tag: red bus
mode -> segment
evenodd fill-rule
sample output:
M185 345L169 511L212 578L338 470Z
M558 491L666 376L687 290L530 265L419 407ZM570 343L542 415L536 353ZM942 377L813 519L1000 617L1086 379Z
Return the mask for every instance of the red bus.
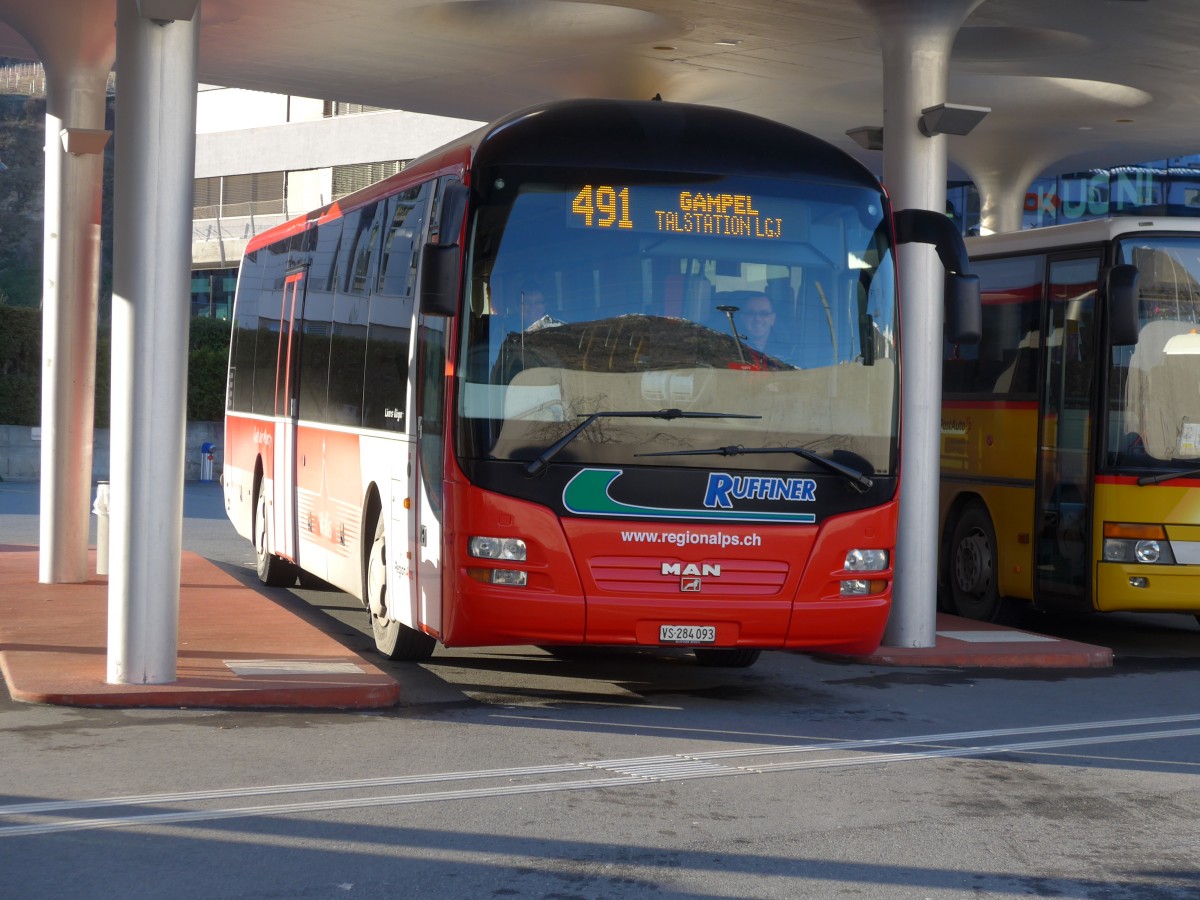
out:
M891 212L886 195L870 172L839 150L792 128L731 111L670 103L585 100L552 104L514 114L412 163L389 179L254 238L240 267L229 368L223 491L230 521L255 544L261 580L279 586L313 575L359 597L368 611L379 651L392 658L421 659L443 645L666 645L692 648L702 664L749 666L765 647L860 653L876 648L889 613L897 514L900 374L894 249L897 239L934 243L954 274L950 321L976 316L961 238L935 212Z

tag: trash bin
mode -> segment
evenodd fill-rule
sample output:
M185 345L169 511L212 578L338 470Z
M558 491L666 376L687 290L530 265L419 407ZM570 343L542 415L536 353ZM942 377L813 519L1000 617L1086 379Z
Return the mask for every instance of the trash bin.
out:
M213 482L214 455L215 445L210 442L204 442L201 447L200 482Z

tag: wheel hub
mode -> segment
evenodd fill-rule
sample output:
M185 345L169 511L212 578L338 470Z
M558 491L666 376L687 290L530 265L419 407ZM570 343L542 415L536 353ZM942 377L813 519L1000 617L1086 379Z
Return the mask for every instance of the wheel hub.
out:
M383 541L377 541L372 549L368 566L367 591L371 615L375 618L385 619L387 614L386 589L386 564L385 547Z
M986 538L982 534L974 533L960 542L955 558L955 579L960 592L971 594L981 594L986 588L990 579L992 564Z

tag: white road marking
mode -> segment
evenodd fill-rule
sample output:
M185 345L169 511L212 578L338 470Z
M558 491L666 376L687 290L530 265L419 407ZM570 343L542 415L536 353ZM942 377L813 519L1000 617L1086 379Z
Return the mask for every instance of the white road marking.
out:
M1045 750L1103 744L1200 736L1200 726L1085 735L1084 731L1105 732L1200 722L1200 714L1194 714L844 741L837 740L786 746L760 746L635 758L458 772L130 796L72 801L48 801L0 805L0 817L7 819L43 814L59 814L87 810L103 811L128 807L401 786L428 786L442 783L492 779L529 779L557 775L584 776L598 772L612 773L599 778L581 778L369 797L358 797L233 807L76 818L50 822L0 825L0 838L107 828L155 826L250 817L513 796L524 794L590 790L703 778L763 774L810 769L839 768ZM744 766L722 765L713 761L860 750L883 747L918 748L914 750L756 763ZM996 738L1063 734L1072 736L1003 743ZM953 742L979 742L958 746L944 746Z

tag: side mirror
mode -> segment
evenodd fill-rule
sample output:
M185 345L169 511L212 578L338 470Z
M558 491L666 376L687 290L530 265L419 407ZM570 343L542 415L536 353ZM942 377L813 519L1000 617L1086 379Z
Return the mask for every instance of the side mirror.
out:
M978 344L982 338L982 317L980 281L976 275L947 272L945 278L944 296L945 304L944 332L946 339L952 343L965 344Z
M461 247L457 244L442 244L426 243L422 250L420 280L420 312L425 315L448 317L455 315L458 307L458 291L461 262Z
M470 193L470 188L458 181L450 181L443 189L438 224L438 241L451 244L459 241Z
M1106 294L1110 341L1115 346L1130 346L1138 343L1139 329L1139 320L1138 313L1140 272L1135 265L1122 264L1113 267L1108 274L1106 282Z
M946 338L953 343L978 343L982 337L982 315L979 277L970 274L968 256L961 234L951 220L942 214L931 210L907 209L895 213L896 237L897 243L927 243L933 245L946 271L944 287L945 318L944 331Z

